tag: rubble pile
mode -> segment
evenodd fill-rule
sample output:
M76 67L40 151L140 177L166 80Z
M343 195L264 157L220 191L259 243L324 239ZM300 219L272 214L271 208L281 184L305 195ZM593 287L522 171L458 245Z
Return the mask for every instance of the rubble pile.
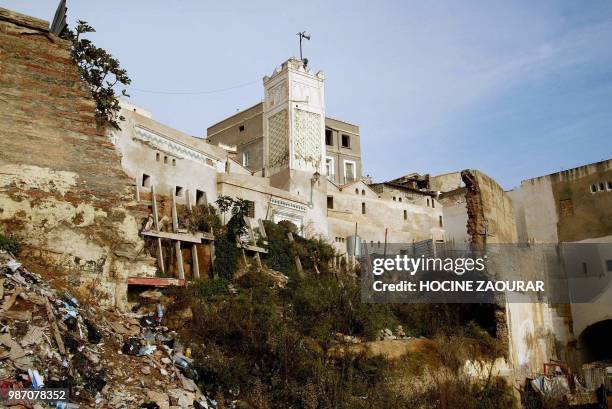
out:
M94 305L83 305L68 292L55 289L38 274L28 271L9 253L0 251L0 383L2 388L68 388L70 406L61 401L50 407L113 408L143 408L156 409L182 408L211 409L216 407L216 402L206 397L197 386L198 374L193 368L189 349L184 349L174 333L162 325L164 308L159 301L161 294L155 291L148 291L142 294L144 299L154 304L153 312L123 313L105 311ZM49 408L42 403L21 402L15 407L32 408Z

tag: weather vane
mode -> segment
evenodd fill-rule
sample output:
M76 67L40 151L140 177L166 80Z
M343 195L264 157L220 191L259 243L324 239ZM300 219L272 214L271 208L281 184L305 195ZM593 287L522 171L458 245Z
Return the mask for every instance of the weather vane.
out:
M310 40L311 36L307 31L303 31L296 34L299 36L300 52L300 60L304 61L306 63L303 65L306 65L308 60L303 58L302 51L302 41L303 39Z

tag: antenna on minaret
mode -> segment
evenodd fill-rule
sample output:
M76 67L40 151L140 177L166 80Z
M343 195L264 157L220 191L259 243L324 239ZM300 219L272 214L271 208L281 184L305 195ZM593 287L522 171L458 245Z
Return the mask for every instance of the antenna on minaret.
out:
M308 60L303 58L302 45L302 41L303 39L310 40L311 36L307 31L303 31L296 34L299 36L300 54L300 60L303 61L305 67L308 63Z

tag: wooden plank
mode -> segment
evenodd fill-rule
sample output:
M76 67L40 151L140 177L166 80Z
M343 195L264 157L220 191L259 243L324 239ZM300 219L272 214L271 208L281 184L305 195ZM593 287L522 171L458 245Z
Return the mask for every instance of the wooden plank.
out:
M269 252L264 248L263 248L253 245L237 242L237 247L248 251L252 251L254 252L267 254Z
M62 355L66 355L65 347L60 333L55 318L49 299L45 298L45 303L47 315L53 331L54 338L59 350Z
M136 201L140 202L140 185L137 177L135 180L135 187Z
M128 277L128 285L137 285L158 287L177 286L182 286L185 284L184 280L174 278L154 277Z
M184 270L183 258L181 250L181 242L182 241L178 240L174 242L175 253L177 262L177 266L179 274L179 279L184 280L185 277ZM178 234L178 217L176 205L176 199L175 190L172 188L170 192L171 198L171 205L173 232Z
M258 225L260 232L261 235L264 240L266 240L268 239L264 224L262 219L258 219Z
M303 274L303 270L302 266L301 261L298 255L296 255L295 258L295 263L299 274L301 275ZM293 236L291 232L288 232L287 235L289 242L293 244L295 242Z
M151 185L151 197L152 203L153 221L155 230L159 231L160 230L159 226L158 211L157 207L155 187ZM157 237L157 251L158 265L161 272L164 273L165 271L165 265L163 255L163 250L162 245L161 238Z
M193 244L191 249L192 253L192 259L193 277L197 279L199 279L200 278L199 263L197 251L197 245Z
M183 241L197 244L201 244L203 240L208 241L214 241L214 235L209 232L200 232L192 234L190 233L173 233L169 232L157 231L150 230L141 232L144 236L156 237L161 239L165 239Z
M186 189L185 198L186 196L186 204L187 208L191 211L192 210L192 206L190 198L190 193L189 189Z

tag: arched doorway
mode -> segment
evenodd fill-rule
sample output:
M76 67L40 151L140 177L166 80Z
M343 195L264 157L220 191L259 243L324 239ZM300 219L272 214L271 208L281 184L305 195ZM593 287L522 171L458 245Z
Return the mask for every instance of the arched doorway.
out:
M584 329L579 338L579 344L582 357L582 361L586 363L596 361L612 360L612 331L612 319L608 319L593 324Z

